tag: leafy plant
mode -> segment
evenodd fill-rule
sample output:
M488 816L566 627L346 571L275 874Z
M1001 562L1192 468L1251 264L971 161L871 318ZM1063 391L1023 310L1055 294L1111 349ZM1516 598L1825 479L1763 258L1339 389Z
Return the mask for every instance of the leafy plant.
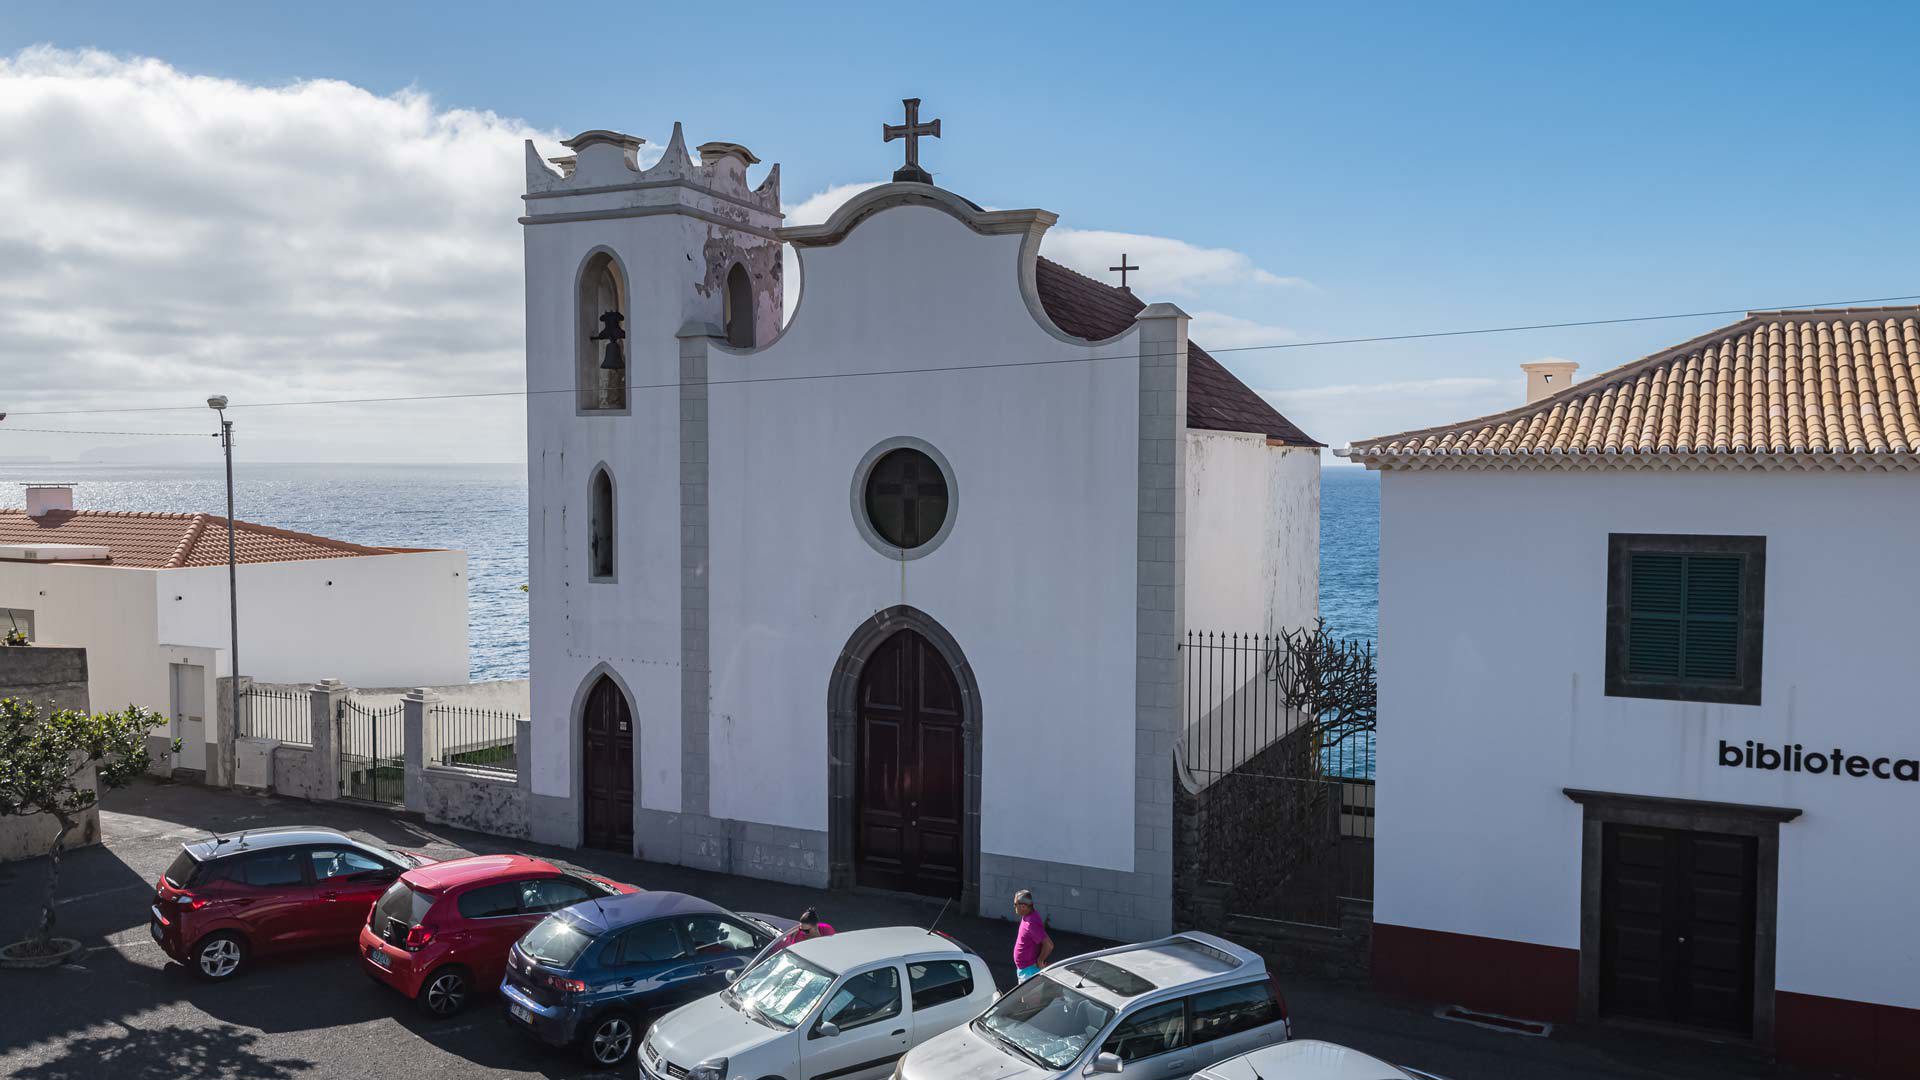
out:
M149 732L166 722L157 711L132 705L121 711L95 714L76 710L58 709L42 719L32 701L13 698L0 699L0 817L50 816L60 827L52 846L39 926L25 939L30 947L45 948L54 927L59 864L68 836L79 825L81 816L97 803L97 791L123 787L143 773L151 763L146 743ZM90 766L95 772L95 785L85 785L79 780Z
M9 629L5 635L5 644L11 646L23 646L29 644L29 639L25 632L17 627Z

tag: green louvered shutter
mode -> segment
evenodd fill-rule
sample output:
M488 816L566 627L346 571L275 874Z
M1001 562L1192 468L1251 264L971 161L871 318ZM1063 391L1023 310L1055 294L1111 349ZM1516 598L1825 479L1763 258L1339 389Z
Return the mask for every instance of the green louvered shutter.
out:
M1682 655L1684 556L1678 554L1637 552L1631 556L1630 597L1630 622L1628 630L1628 673L1633 678L1672 679L1680 677L1682 670Z
M1738 650L1741 613L1743 559L1737 555L1698 555L1686 556L1685 615L1683 628L1682 677L1692 681L1733 682L1738 678Z
M1634 552L1631 557L1627 663L1629 678L1731 683L1737 680L1743 560L1739 555Z

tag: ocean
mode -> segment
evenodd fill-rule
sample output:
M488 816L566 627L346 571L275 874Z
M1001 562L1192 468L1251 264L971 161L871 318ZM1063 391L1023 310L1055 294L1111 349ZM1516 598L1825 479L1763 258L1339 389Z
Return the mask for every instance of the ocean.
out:
M460 548L468 552L471 676L475 681L524 678L528 671L526 568L527 491L524 466L516 464L429 465L235 464L237 518L375 546ZM1373 639L1377 622L1378 476L1357 467L1330 467L1322 472L1321 609L1330 631L1344 637ZM21 483L74 481L76 506L90 509L225 513L224 475L220 466L0 463L0 506L20 507L25 501Z

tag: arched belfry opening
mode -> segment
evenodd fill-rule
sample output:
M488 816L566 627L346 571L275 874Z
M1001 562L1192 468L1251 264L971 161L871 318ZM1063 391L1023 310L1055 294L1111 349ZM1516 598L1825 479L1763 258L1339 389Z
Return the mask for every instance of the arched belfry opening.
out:
M739 348L752 348L757 344L752 280L743 264L735 263L727 276L724 298L724 321L727 344Z
M852 634L832 672L829 689L829 866L832 887L861 885L961 900L963 910L977 910L979 896L982 717L978 685L957 641L935 619L903 604L877 613Z
M581 411L623 411L628 407L627 335L628 295L624 271L609 251L599 250L589 256L580 273L578 290L576 380Z
M588 557L590 579L598 581L611 581L615 579L617 542L615 493L609 470L603 465L595 469L590 483Z
M612 676L603 671L595 677L579 709L580 739L580 769L583 810L583 842L586 846L633 854L634 756L634 724L630 705L624 691Z

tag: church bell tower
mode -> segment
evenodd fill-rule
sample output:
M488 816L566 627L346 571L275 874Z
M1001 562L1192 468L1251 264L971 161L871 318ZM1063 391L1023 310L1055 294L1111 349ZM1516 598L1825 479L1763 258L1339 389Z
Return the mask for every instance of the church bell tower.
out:
M609 130L589 130L563 142L566 154L545 159L527 142L524 205L529 512L529 589L533 711L554 727L535 742L533 768L535 840L642 847L648 811L677 812L681 795L677 720L680 709L683 463L704 464L704 444L689 446L683 436L681 338L708 335L714 347L751 351L778 335L783 313L779 167L750 187L748 173L760 160L738 142L708 141L690 153L677 123L663 153L647 167L645 140ZM582 745L582 700L611 692L600 680L613 684L633 719L611 736L631 740L624 750ZM603 795L614 811L588 809ZM624 762L608 774L606 758Z

